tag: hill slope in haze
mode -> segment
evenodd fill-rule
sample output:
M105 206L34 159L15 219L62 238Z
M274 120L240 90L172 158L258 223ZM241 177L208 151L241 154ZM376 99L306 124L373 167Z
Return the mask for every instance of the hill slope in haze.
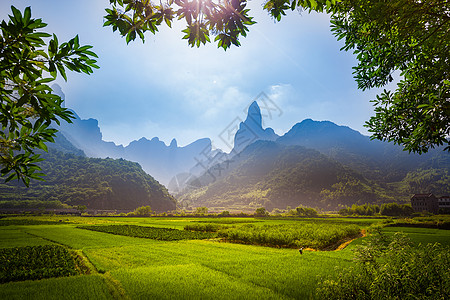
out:
M377 140L373 140L346 126L340 126L328 121L314 121L310 119L305 120L296 124L285 134L276 141L285 145L298 145L317 150L326 155L346 165L359 172L368 178L385 183L401 181L409 172L421 169L427 169L431 168L440 169L450 169L450 156L447 152L443 151L443 147L436 149L432 149L427 153L420 155L403 151L401 147L390 143Z
M263 206L268 209L302 205L332 209L336 209L341 205L408 201L411 194L430 192L442 195L450 193L450 155L441 148L431 149L428 153L420 155L406 152L398 145L371 139L345 126L340 126L328 121L315 121L308 119L296 124L284 135L275 139L271 129L263 129L261 125L261 116L256 102L249 108L247 120L241 124L235 138L235 144L239 141L247 141L239 154L232 156L235 152L230 153L225 161L210 168L200 177L191 179L187 190L179 197L187 205L229 208L234 207L246 208ZM256 140L253 144L249 142Z
M185 205L214 207L218 208L243 207L259 207L263 206L268 209L277 208L295 207L301 205L326 208L337 208L339 204L350 204L393 200L384 189L338 162L322 154L316 150L306 148L299 146L288 146L269 141L257 141L246 148L227 165L223 163L216 166L190 184L199 187L183 195L180 199ZM345 197L338 199L326 196L340 185Z
M71 124L63 122L57 129L76 147L82 150L88 157L99 158L121 158L139 163L145 171L167 187L170 181L177 175L181 173L188 172L197 164L208 159L217 153L217 150L212 150L212 143L209 138L205 138L197 140L183 147L178 146L177 142L174 138L168 146L157 137L151 139L143 138L131 142L128 146L116 145L115 143L104 141L102 135L97 119L82 119L73 111L75 118Z
M31 202L39 206L51 208L59 203L71 205L86 205L88 209L121 210L133 210L140 206L149 206L156 211L166 211L176 209L176 200L168 193L167 189L158 182L151 176L144 172L139 164L121 159L113 159L87 158L82 151L73 147L63 136L58 135L55 144L49 144L49 153L43 153L42 156L45 160L39 164L46 175L45 182L37 181L32 181L29 188L24 187L20 182L14 181L4 184L0 184L0 208L13 208L20 207L29 206Z

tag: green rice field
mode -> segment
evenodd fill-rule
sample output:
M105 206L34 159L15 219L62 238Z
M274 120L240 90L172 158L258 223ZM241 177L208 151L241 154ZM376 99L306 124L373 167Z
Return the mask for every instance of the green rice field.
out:
M63 277L18 281L0 284L0 299L314 299L316 286L325 278L336 277L338 270L353 264L353 248L365 238L357 238L344 249L336 251L321 251L305 250L301 255L297 248L302 246L321 245L329 239L333 245L356 237L355 233L372 225L381 224L382 220L370 219L331 218L327 219L211 218L154 217L150 218L88 217L21 217L0 219L0 249L10 249L6 253L24 251L23 247L57 246L78 254L90 271L82 273L70 273ZM123 232L122 228L134 228L137 225L143 233L154 232L156 228L165 228L172 234L173 230L183 231L185 227L198 230L189 230L187 235L200 232L202 227L217 230L216 234L208 233L205 239L193 239L187 238L168 240L131 236ZM389 234L402 230L416 243L438 242L448 245L450 240L450 231L437 229L396 227L386 227L382 229ZM283 240L283 244L265 243L258 239L271 239L276 240L287 232L291 240ZM239 233L246 238L253 235L255 242L238 240ZM227 242L222 236L224 230L228 231ZM225 226L203 226L198 224L216 224ZM307 244L306 235L310 240L319 242ZM86 230L99 227L102 231ZM2 261L9 258L1 256Z

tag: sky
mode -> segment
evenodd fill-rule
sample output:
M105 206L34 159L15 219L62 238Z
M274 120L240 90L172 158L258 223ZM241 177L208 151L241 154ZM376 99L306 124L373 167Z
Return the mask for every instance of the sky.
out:
M374 114L371 101L380 90L359 91L352 75L352 67L358 64L353 53L340 51L343 41L337 41L330 31L329 15L293 11L276 23L262 8L263 1L250 0L248 5L257 24L251 26L247 37L239 39L242 45L225 51L213 43L192 49L183 38L184 20L174 22L172 29L164 25L156 35L147 32L145 44L138 39L127 45L124 39L110 27L103 27L104 9L109 7L109 0L74 0L70 1L52 0L0 0L0 16L3 20L11 13L10 6L14 5L22 11L26 6L31 6L33 18L42 18L48 25L44 31L56 34L60 42L67 41L78 34L82 45L88 44L99 57L98 62L100 68L90 75L69 72L67 83L61 77L56 81L65 93L66 107L73 109L82 119L97 118L104 140L127 146L132 141L145 137L149 139L157 137L168 145L174 137L180 146L184 146L198 139L208 137L212 140L213 147L229 152L233 142L223 134L246 117L246 109L255 99L261 107L265 127L272 127L281 136L297 123L308 118L319 121L327 120L356 130L368 136L364 123Z

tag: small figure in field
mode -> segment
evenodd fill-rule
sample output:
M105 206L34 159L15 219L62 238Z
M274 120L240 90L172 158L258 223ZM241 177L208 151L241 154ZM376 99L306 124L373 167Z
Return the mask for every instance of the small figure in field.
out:
M303 248L300 248L299 251L300 254L304 253L303 252Z

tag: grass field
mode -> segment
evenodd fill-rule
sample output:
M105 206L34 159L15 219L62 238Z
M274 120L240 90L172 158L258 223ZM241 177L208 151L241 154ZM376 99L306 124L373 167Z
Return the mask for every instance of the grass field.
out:
M314 299L316 283L329 276L337 276L335 268L344 268L352 264L352 248L361 243L361 239L357 239L346 248L339 251L304 251L302 256L295 248L280 248L222 242L218 239L198 240L160 241L81 229L76 226L101 224L106 225L134 225L178 229L182 230L187 225L206 223L223 224L230 226L252 226L264 228L268 226L311 226L316 223L320 226L329 225L354 225L362 229L382 221L375 219L269 219L235 218L144 218L30 217L36 222L11 222L6 226L1 226L4 219L0 219L0 248L12 248L26 246L51 245L61 245L67 248L77 250L92 264L92 274L46 279L35 281L12 282L0 285L0 299L186 299ZM397 231L404 231L417 243L434 242L449 243L450 237L448 231L435 229L386 227L384 231L390 234Z

